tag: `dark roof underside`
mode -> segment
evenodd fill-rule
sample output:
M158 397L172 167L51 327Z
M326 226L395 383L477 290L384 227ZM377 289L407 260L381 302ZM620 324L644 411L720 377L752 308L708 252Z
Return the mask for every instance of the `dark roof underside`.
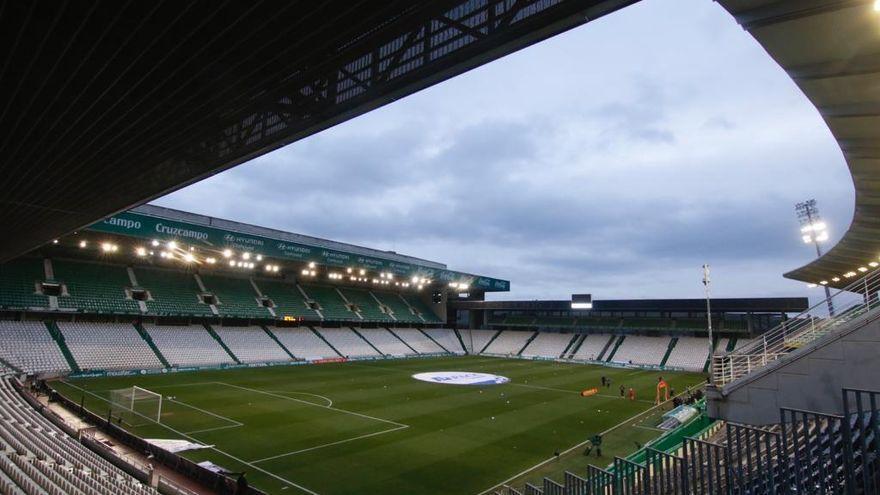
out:
M79 228L233 166L521 48L625 6L638 0L456 0L363 2L348 0L313 2L286 0L171 0L139 1L105 0L59 2L38 0L1 2L0 15L0 262Z
M859 267L870 268L869 262L879 262L880 250L880 12L874 11L874 0L718 0L788 73L819 111L839 143L853 178L855 190L855 209L851 225L838 244L817 260L784 275L788 278L813 283L827 282L829 286L843 288L852 280L843 274L858 272Z

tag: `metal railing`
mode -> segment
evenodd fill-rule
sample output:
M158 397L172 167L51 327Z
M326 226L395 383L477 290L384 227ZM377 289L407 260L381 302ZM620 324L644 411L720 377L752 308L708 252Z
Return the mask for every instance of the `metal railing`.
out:
M711 370L713 383L717 386L721 387L793 352L828 334L836 331L857 320L866 324L878 316L880 305L877 295L880 290L880 270L875 270L836 293L793 318L786 320L754 341L740 348L713 358ZM834 314L823 314L829 306L835 308Z

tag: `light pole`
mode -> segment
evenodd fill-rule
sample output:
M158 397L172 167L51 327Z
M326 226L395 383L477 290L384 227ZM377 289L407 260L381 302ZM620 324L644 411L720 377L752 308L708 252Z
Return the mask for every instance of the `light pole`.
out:
M815 198L795 204L796 213L801 226L802 241L806 244L813 244L818 258L822 256L821 248L819 243L828 240L827 225L822 221ZM830 291L827 285L823 285L825 293L829 316L834 316L834 309Z
M708 342L709 349L710 373L711 375L711 367L714 355L713 334L710 297L710 268L708 264L702 264L703 274L703 278L702 282L705 289L706 302L707 322L709 344Z

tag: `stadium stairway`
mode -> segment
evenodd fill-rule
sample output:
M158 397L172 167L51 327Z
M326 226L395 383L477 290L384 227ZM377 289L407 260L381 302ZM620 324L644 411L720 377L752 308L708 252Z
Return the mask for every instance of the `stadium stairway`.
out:
M517 352L517 356L521 356L523 352L535 338L539 335L539 331L535 331L528 339L519 351Z
M349 328L360 338L365 342L374 350L381 356L384 356L386 354L381 351L371 342L362 334L354 327L347 327Z
M415 350L412 346L403 339L395 332L394 332L392 328L386 327L384 327L385 329L401 342L408 348L413 351L413 354L419 354L419 352Z
M844 389L876 389L880 370L880 306L847 321L838 322L833 330L796 348L772 361L762 362L760 351L753 350L751 346L760 346L760 339L727 355L717 356L713 368L713 383L707 390L709 412L714 416L734 421L758 425L779 422L778 408L813 410L827 414L842 414L839 390ZM731 371L744 372L748 361L748 372L730 381L724 380L724 375Z
M492 343L492 342L502 334L502 333L501 329L493 335L481 349L479 353L482 354Z
M575 355L582 345L587 338L587 334L577 334L574 338L570 345L569 349L568 354L564 353L565 358L573 359Z
M560 354L557 358L563 358L567 357L569 351L576 341L579 335L575 334L574 334L568 343L565 348Z
M268 327L264 325L259 325L263 330L271 339L275 341L278 346L293 360L298 360L291 352L278 338Z
M678 341L678 337L673 337L670 341L668 346L666 352L660 362L659 366L661 367L665 366L670 356Z
M460 344L462 349L464 350L465 354L468 354L467 348L464 343L464 341L458 329L452 329Z
M442 345L434 338L422 329L418 329L420 333L424 335L425 337L433 342L444 351L448 353L452 352L444 346Z
M161 352L149 334L142 325L140 322L132 324L140 335L145 341L165 368L171 368L171 366L167 360Z
M313 327L309 326L309 330L319 338L339 356L343 357L346 356L342 353L335 347L319 332Z
M605 361L604 357L617 338L617 336L612 334L604 346L599 354L596 358L597 361Z
M624 341L626 336L621 334L617 339L610 352L605 360L607 362L611 362L614 356ZM602 359L600 355L600 360Z
M68 346L62 333L54 321L44 321L47 330L58 345L61 352L68 364L68 365L73 372L80 372L81 370L74 358Z
M241 361L239 359L226 344L222 339L211 326L210 324L205 323L204 326L208 332L218 343L236 364L241 364Z

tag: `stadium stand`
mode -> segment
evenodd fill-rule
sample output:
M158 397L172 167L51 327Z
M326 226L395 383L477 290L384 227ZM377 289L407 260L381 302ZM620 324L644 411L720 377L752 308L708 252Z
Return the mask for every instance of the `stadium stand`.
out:
M199 316L209 316L213 314L209 306L201 301L199 297L201 290L192 274L138 267L134 269L139 285L149 291L151 298L146 303L149 313L159 315L182 316L190 315Z
M345 302L333 287L317 285L308 285L302 284L301 287L307 295L319 305L324 320L337 321L361 321L359 317L346 306Z
M581 328L602 329L615 329L619 328L621 322L620 318L587 317L578 317L574 325Z
M407 303L425 323L442 323L442 320L431 310L429 306L416 295L412 294L401 294L401 295Z
M574 335L569 333L561 333L541 332L536 336L522 352L522 356L558 358L570 343Z
M395 356L410 355L415 354L415 351L388 330L383 328L377 328L373 329L365 328L358 331L365 338L377 349L383 354Z
M162 364L149 346L131 324L93 323L72 322L58 322L58 327L63 334L68 347L74 358L81 369L134 369L161 368Z
M66 372L70 370L66 360L43 322L29 321L0 321L0 358L7 363L26 373L56 372Z
M243 363L275 362L290 361L289 355L260 327L234 327L212 326L215 331L238 359Z
M55 279L65 285L68 295L58 296L58 307L64 309L74 309L82 312L102 314L142 314L137 302L127 297L125 288L132 285L125 266L54 260L52 262Z
M229 317L269 319L273 317L266 307L262 306L256 293L249 279L243 279L202 274L200 276L207 290L216 296L218 301L216 306L221 316Z
M420 323L422 320L415 314L407 303L396 293L386 292L373 290L372 292L381 303L390 308L396 321L400 323Z
M270 329L287 349L297 357L307 360L334 358L341 356L321 338L308 328L294 328L272 327Z
M571 317L549 316L537 316L534 322L535 326L546 327L571 327L575 325L575 318Z
M255 282L261 291L264 297L270 298L275 306L274 310L278 318L283 318L287 316L312 320L316 320L320 319L317 312L310 308L302 294L295 285L273 280L259 280Z
M489 342L498 332L494 330L464 330L461 332L465 345L471 354L479 354Z
M679 337L675 346L672 350L666 363L666 366L698 371L702 369L708 357L708 342L705 338L685 337Z
M509 354L518 354L534 334L534 332L520 331L513 331L505 330L487 346L483 353L508 355Z
M154 494L159 492L142 484L81 444L75 439L67 435L32 408L12 386L9 377L3 377L0 381L0 467L0 494L51 495L84 494L95 495L131 495Z
M670 337L666 336L662 337L653 337L633 335L628 335L618 349L613 358L614 361L619 362L646 365L659 365L669 345Z
M601 353L609 341L610 335L606 334L588 334L583 342L574 355L574 359L583 360L598 360Z
M411 347L420 354L435 353L442 353L447 351L437 344L437 343L417 329L409 328L397 328L393 331Z
M144 324L145 329L161 352L172 366L204 366L233 363L232 359L201 325L175 326Z
M327 342L343 355L348 357L367 356L378 356L379 354L373 347L350 328L320 328L316 330L327 340Z
M35 258L22 258L0 265L0 306L7 308L36 308L47 309L49 304L48 297L38 292L37 288L39 283L45 280L45 274L42 260Z
M630 329L643 330L667 330L673 325L673 320L662 318L624 318L621 323L621 327Z
M537 319L533 316L510 315L505 318L503 322L505 325L518 326L530 326L534 324Z
M339 288L339 292L352 304L356 306L364 321L381 322L392 322L396 320L382 311L378 301L371 295L370 291L348 288Z
M455 334L455 331L451 329L433 328L427 328L423 330L425 334L432 338L436 343L443 347L447 351L458 354L466 352L461 342Z

